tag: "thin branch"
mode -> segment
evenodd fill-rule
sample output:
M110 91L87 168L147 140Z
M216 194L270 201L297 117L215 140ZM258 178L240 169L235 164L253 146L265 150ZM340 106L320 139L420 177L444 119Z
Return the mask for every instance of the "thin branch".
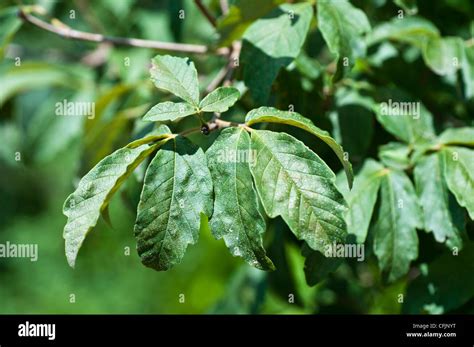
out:
M204 5L201 0L195 0L195 3L201 12L207 19L214 28L218 27L217 26L217 23L215 18L214 17L208 10Z
M229 11L229 5L228 0L220 0L220 4L221 10L223 14L223 15L227 15Z
M232 49L229 58L228 70L223 82L224 86L227 86L231 84L232 76L235 69L239 66L239 62L242 45L242 41L234 41L232 45Z
M209 93L211 92L219 86L224 80L228 74L229 66L227 63L225 66L221 68L215 77L206 88L206 92Z
M81 62L85 64L86 65L93 67L97 67L103 65L107 60L109 54L111 46L112 48L111 44L107 43L100 43L96 48L96 49L82 57Z
M236 126L241 126L247 129L248 129L252 130L249 128L244 124L230 122L221 120L216 117L213 117L209 122L204 124L208 127L207 128L209 133L213 131L233 126L238 127ZM198 127L187 129L179 133L179 135L183 136L187 136L198 132L202 132L202 126Z
M99 43L106 42L116 45L120 45L136 47L162 50L189 53L203 54L208 53L212 53L208 47L204 45L186 44L147 40L133 38L113 37L105 36L101 34L92 33L75 30L69 27L55 26L27 13L20 9L18 14L20 18L42 29L68 39L74 39L84 41L95 42ZM229 50L226 46L218 49L214 53L221 55L225 55L229 54Z
M231 81L233 72L238 65L238 60L240 55L241 47L241 41L235 41L232 45L232 49L230 54L228 56L228 61L226 65L222 68L211 82L206 89L206 92L209 93L218 87L221 83L225 86L229 86Z
M215 123L215 128L220 129L232 126L237 126L240 124L236 123L233 123L228 121L224 121L219 119L215 119L213 123L214 125Z

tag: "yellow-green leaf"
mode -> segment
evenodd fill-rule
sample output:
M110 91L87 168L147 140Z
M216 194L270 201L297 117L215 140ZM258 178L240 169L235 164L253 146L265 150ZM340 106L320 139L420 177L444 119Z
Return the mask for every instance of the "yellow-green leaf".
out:
M166 102L160 103L154 106L147 112L143 118L144 121L161 121L174 120L194 114L198 112L197 108L186 102L175 103L170 101Z
M230 107L234 105L236 101L240 98L240 93L237 88L229 87L220 87L210 93L201 101L200 106L200 110L204 112L216 112L221 113L227 111Z
M121 184L145 158L158 148L161 143L154 144L146 144L133 148L125 147L118 150L102 160L82 178L76 190L66 199L63 209L63 213L69 218L63 232L65 243L66 256L70 266L74 267L78 252L85 238L89 232L96 224L101 213L107 206L113 194L117 191Z

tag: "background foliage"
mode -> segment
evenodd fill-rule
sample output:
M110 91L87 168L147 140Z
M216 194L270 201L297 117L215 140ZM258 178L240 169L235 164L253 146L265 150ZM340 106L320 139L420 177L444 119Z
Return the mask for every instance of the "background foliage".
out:
M222 15L218 0L204 3L217 18L216 30L191 1L39 1L47 17L55 18L76 29L110 35L174 42L205 44L211 47L227 46L236 40L242 40L242 50L232 83L243 95L234 108L222 115L223 119L242 122L247 111L264 105L298 112L330 132L346 150L356 173L353 191L348 192L341 164L327 145L301 130L278 124L268 124L265 129L290 132L321 156L338 175L339 187L352 208L346 221L357 242L366 242L366 260L325 258L302 247L279 217L266 223L265 247L277 270L269 273L254 269L238 258L231 257L222 240L215 241L208 230L200 235L200 243L190 247L182 262L167 272L158 273L142 266L135 251L136 243L132 232L143 173L140 167L110 203L111 228L102 219L85 243L75 270L69 268L64 256L62 203L82 176L106 155L149 131L149 124L139 120L155 103L175 100L153 87L148 70L155 51L149 49L116 47L64 39L23 22L16 15L18 3L4 0L0 8L0 132L1 136L0 161L0 242L38 243L40 259L36 263L23 259L1 259L0 313L38 312L171 313L421 313L474 312L473 207L474 21L474 6L470 0L420 1L325 1L231 0L228 15ZM202 93L227 62L224 56L192 54L197 69ZM377 107L386 100L422 102L420 120L384 117ZM96 102L95 119L55 116L55 103L64 99ZM214 131L207 137L197 133L189 137L206 151L217 135ZM192 116L171 125L176 132L198 125ZM387 247L387 237L400 240L397 249ZM456 152L465 170L449 161ZM402 212L394 208L401 197L404 202ZM453 257L453 247L460 249L459 255ZM76 303L70 303L70 294L76 295ZM180 304L180 294L185 294L186 302ZM184 21L178 16L184 8Z

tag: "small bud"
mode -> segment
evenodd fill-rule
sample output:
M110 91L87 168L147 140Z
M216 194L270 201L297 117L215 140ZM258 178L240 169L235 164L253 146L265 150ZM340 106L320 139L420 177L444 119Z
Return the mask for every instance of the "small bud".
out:
M201 133L205 135L209 135L210 131L209 126L207 124L203 124L205 125L202 125L201 129Z

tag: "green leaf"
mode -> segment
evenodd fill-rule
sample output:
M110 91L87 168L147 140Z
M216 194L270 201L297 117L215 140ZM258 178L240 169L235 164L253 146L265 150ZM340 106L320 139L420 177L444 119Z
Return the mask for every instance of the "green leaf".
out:
M247 28L252 24L252 22L265 15L275 8L280 3L284 0L259 0L258 2L254 0L236 0L231 3L228 13L223 18L218 19L217 28L221 36L220 40L222 46L230 45L235 40L239 40L242 36Z
M167 55L157 55L152 60L152 68L150 69L151 79L157 88L170 92L196 107L199 105L199 85L197 73L193 62L186 58L180 58Z
M451 37L439 38L435 37L428 40L423 50L423 56L426 63L434 72L440 75L454 74L461 66L464 54L463 49L464 44L462 39L457 37Z
M244 80L256 102L261 104L266 103L270 93L271 86L281 67L288 66L298 55L305 40L313 14L312 6L308 3L301 3L297 4L284 4L280 6L263 18L259 19L252 24L246 31L243 38L243 44L241 58L244 69Z
M310 57L302 50L295 60L295 66L298 71L304 76L309 78L313 80L318 78L322 74L324 67L315 59Z
M446 253L440 257L436 258L432 263L422 268L421 274L408 286L406 300L403 306L403 313L414 314L426 313L432 311L432 308L438 308L438 313L446 313L467 303L474 295L474 261L474 244L470 243L459 253Z
M149 165L145 175L144 184L137 211L137 217L134 230L137 241L137 249L144 265L160 271L169 269L181 261L188 245L196 243L199 236L201 213L209 217L212 213L212 182L203 151L184 137L178 136L172 140L168 141L158 152Z
M335 97L336 99L336 105L339 107L354 105L359 106L365 108L370 111L372 111L376 105L376 103L372 97L366 96L361 93L362 89L367 89L371 90L373 87L369 85L362 85L358 88L339 87L336 91Z
M406 174L402 171L391 171L387 170L381 181L381 203L378 218L374 227L374 251L379 261L379 265L382 270L387 273L389 282L393 282L407 273L409 269L410 262L418 257L418 239L416 231L417 228L422 228L421 211L418 205L416 193L410 180Z
M459 250L462 246L462 238L450 212L449 194L445 180L444 175L443 161L439 153L434 153L422 158L415 167L414 174L416 188L423 211L425 230L432 232L437 242L446 243L451 248L456 246Z
M429 39L439 37L440 35L439 30L429 21L421 17L413 16L404 16L403 19L397 18L392 19L390 22L383 23L374 28L372 32L368 35L367 40L368 45L372 45L384 41L391 40L410 44L419 48L423 48L426 43Z
M250 151L250 135L242 128L232 127L223 130L213 144L206 153L207 158L214 185L214 212L211 222L211 230L216 239L223 238L228 248L234 256L240 256L253 266L265 270L271 270L275 268L272 262L266 255L262 238L266 228L266 223L258 209L257 194L253 186L249 165L255 160Z
M325 246L344 242L346 237L346 227L343 216L347 209L343 198L335 185L335 175L319 157L301 142L286 133L278 133L262 130L253 130L251 134L252 142L251 146L257 159L254 166L250 167L261 202L268 216L272 218L281 216L298 239L305 240L312 249L324 252Z
M317 5L318 24L322 35L329 48L330 52L334 54L338 60L344 58L348 59L349 66L353 66L356 58L365 55L365 45L361 35L370 31L371 27L366 15L363 11L354 7L349 1L343 0L334 1L322 0L318 0Z
M419 101L413 101L406 98L396 98L387 100L374 107L374 111L377 119L386 130L399 139L411 144L430 141L435 138L432 115Z
M323 280L327 278L328 275L336 270L342 263L345 259L338 257L326 257L318 251L314 251L305 244L303 247L302 252L303 256L305 256L304 269L307 284L310 286L314 286Z
M474 46L469 47L465 46L464 50L464 54L462 62L462 70L461 70L465 87L464 86L465 91L465 95L468 100L474 98Z
M417 1L415 0L394 0L394 2L396 5L400 7L404 10L410 15L416 14L418 12Z
M246 124L250 126L250 125L263 122L286 124L300 128L316 136L327 144L336 153L344 168L348 181L350 187L352 187L353 175L351 163L345 157L343 148L332 138L328 132L317 127L308 119L295 112L281 111L277 109L269 107L260 107L249 112L246 116Z
M356 236L356 241L359 243L364 243L366 239L369 226L377 198L377 194L384 174L386 173L384 167L374 160L368 159L355 179L354 186L347 196L347 200L349 207L346 219L348 231L348 233Z
M201 102L199 107L201 111L206 112L216 112L221 113L227 111L230 107L234 105L236 101L240 98L240 92L236 88L230 87L220 87L208 94Z
M0 12L0 60L4 58L6 48L13 38L15 34L20 28L22 24L22 20L18 16L18 6L13 6L11 7L3 8Z
M150 145L146 144L135 148L124 147L116 151L102 160L83 177L74 193L69 196L64 203L63 212L68 218L63 235L65 242L66 257L70 266L74 267L78 252L85 238L90 231L96 224L102 211L106 208L112 196L118 189L123 182L143 160L155 150L161 143Z
M147 112L143 118L144 121L161 121L174 120L194 114L198 112L197 108L186 102L175 103L170 101L166 102L160 103L154 106Z
M438 138L439 143L446 145L457 145L474 146L474 127L463 127L461 128L449 128L444 131Z
M388 41L385 41L378 46L373 54L370 55L367 60L369 64L378 68L383 67L384 63L389 60L398 57L399 53L397 49L394 44Z
M378 155L383 164L392 169L405 170L410 166L410 147L404 144L396 142L391 142L387 144L379 147Z
M462 206L466 208L471 219L474 219L474 151L466 148L458 147L445 147L442 151L443 155L446 181L449 189L454 195L458 203Z
M172 133L168 126L162 124L141 138L134 141L128 144L127 147L131 148L135 148L144 144L148 144L149 143L154 142L168 138L172 136Z

